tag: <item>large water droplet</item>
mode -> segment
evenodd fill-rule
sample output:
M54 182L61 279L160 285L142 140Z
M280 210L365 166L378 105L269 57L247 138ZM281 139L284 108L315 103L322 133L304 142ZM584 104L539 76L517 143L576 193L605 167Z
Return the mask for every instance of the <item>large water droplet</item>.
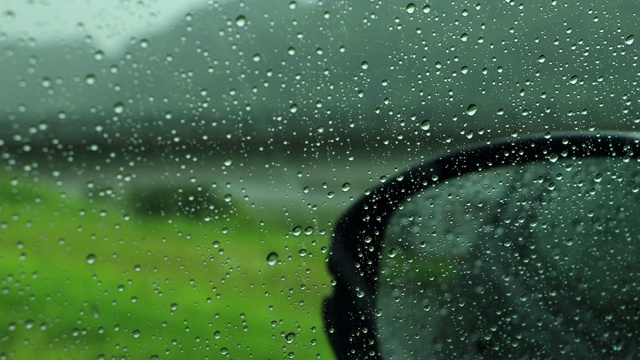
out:
M125 108L123 103L119 102L115 104L114 103L114 108L113 108L115 113L118 114L122 114L124 112Z
M625 38L625 44L628 45L632 45L634 43L635 39L634 35L630 35Z
M87 85L95 85L96 81L96 76L93 74L89 74L85 76L85 81Z
M88 256L87 254L86 260L89 265L91 265L95 264L96 260L96 255L94 254L89 254Z
M276 252L272 252L270 253L269 253L266 259L269 266L275 266L277 263L278 259L278 255Z
M413 3L409 3L406 8L407 13L412 14L414 13L416 9L416 5Z
M423 130L429 130L431 125L431 124L430 120L425 120L421 122L420 127Z
M285 337L286 342L289 343L289 344L294 342L295 340L296 334L292 332L290 333L288 333Z
M477 112L478 108L479 107L475 104L471 104L467 107L466 111L467 115L472 116Z
M236 18L236 24L238 27L242 27L246 26L247 22L246 16L240 15Z
M97 60L103 60L105 55L104 56L104 52L100 50L97 50L94 54L94 59Z

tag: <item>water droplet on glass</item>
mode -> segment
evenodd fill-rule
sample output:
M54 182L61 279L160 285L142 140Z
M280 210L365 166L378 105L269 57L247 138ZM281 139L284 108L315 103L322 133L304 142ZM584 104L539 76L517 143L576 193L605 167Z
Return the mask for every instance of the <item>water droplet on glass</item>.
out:
M295 333L291 332L292 333L288 333L285 337L286 342L289 343L289 344L294 342L296 337Z
M625 38L625 44L627 45L631 45L633 44L635 39L634 35L630 35Z
M43 77L41 83L44 88L50 88L52 86L52 82L50 78L48 77Z
M9 22L13 22L15 19L16 15L14 11L12 10L7 10L4 12L4 16L8 23Z
M290 112L292 113L296 113L298 108L297 104L292 104L290 107Z
M115 113L118 114L122 114L124 112L125 108L123 103L119 102L115 104L114 103L114 108L113 108Z
M467 107L466 111L467 115L472 116L477 112L478 108L479 107L475 104L471 104Z
M368 67L368 62L364 61L361 64L361 68L363 69L367 69Z
M246 16L240 15L236 18L236 24L238 27L242 27L246 26L247 22Z
M96 260L96 255L94 254L89 254L88 256L87 254L86 260L89 265L91 265L95 264Z
M421 122L420 127L423 130L429 130L431 125L431 124L430 120L425 120Z
M85 76L85 81L87 85L95 85L96 81L96 76L93 74L89 74Z
M275 266L277 263L278 259L278 255L276 252L272 252L270 253L269 253L266 259L269 266Z
M572 84L576 84L578 81L578 76L575 75L571 77L569 81L571 85Z
M406 8L407 13L412 14L414 13L416 9L416 5L413 3L409 3Z
M261 59L261 55L259 54L254 54L252 58L254 62L259 62Z
M425 13L425 14L430 12L431 10L431 9L430 5L425 5L422 9L423 13Z
M104 52L100 50L99 50L94 53L94 59L97 60L103 60L104 58Z
M342 185L342 191L346 192L350 190L351 186L351 184L347 182Z
M544 63L546 59L547 58L543 55L540 55L537 60L540 63Z

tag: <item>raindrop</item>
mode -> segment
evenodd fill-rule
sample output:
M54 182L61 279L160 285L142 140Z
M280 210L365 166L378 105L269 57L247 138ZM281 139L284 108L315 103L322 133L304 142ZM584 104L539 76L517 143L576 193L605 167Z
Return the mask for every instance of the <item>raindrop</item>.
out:
M298 108L297 104L292 104L290 107L290 112L292 113L296 113L298 109Z
M94 53L94 59L97 60L103 60L104 58L104 52L100 50L99 50Z
M467 115L471 116L475 115L478 109L478 106L475 104L471 104L467 107L466 111Z
M575 75L571 77L569 81L571 85L572 84L576 84L578 81L578 76Z
M425 120L421 122L420 127L423 130L429 130L431 125L431 124L430 120Z
M635 39L634 35L630 35L625 38L625 44L627 45L631 45L633 44Z
M114 104L114 108L113 108L115 113L117 114L121 114L123 113L125 108L123 103L121 102L116 102L118 103Z
M416 9L416 5L413 3L409 3L406 8L407 13L412 14L414 13Z
M242 27L246 26L247 22L246 16L240 15L236 18L236 24L238 27Z
M286 342L289 343L289 344L294 342L296 337L295 333L291 332L292 333L288 333L285 337Z
M422 9L423 13L425 13L425 14L430 12L431 10L431 9L430 5L425 5Z
M261 55L256 53L257 54L254 54L252 58L254 62L259 62L261 59Z
M4 16L5 18L8 22L12 22L15 20L16 16L15 12L12 10L8 10L4 12Z
M96 260L96 255L94 254L89 254L88 256L87 254L86 260L89 265L91 265L95 264Z
M364 61L361 64L361 68L366 70L368 67L368 62Z
M52 86L52 82L50 78L48 77L43 77L41 83L44 88L50 88Z
M347 182L342 185L342 191L346 192L350 190L351 186L351 184Z
M96 83L96 76L93 74L89 74L85 76L85 81L87 85L95 85Z
M468 35L467 33L463 33L462 35L461 33L460 39L465 42L468 40Z
M134 338L139 338L141 334L140 330L137 329L133 331L132 334Z
M547 58L543 55L540 55L537 60L540 63L544 63L546 59Z
M270 252L267 257L266 259L269 266L274 266L277 264L278 258L278 254L275 252Z

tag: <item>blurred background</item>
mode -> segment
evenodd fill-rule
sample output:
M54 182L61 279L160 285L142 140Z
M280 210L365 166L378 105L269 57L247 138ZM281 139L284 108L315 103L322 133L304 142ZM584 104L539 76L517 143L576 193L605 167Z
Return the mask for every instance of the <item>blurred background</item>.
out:
M588 132L612 130L636 131L640 118L639 13L633 0L618 0L599 3L546 1L483 3L468 1L442 3L362 1L112 1L3 1L0 13L0 358L333 358L322 324L321 302L332 291L326 261L333 223L354 199L402 169L443 151L499 138L570 130Z

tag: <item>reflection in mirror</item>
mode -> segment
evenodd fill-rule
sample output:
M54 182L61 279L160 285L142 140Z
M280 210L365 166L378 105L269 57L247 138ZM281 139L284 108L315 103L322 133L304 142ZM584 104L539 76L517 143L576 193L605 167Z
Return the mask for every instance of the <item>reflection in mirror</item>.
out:
M393 214L386 232L378 279L377 324L381 351L385 359L425 358L442 359L485 358L489 359L542 358L637 358L640 354L640 260L640 175L637 160L588 158L573 160L566 159L493 169L468 175L427 189L411 197Z

